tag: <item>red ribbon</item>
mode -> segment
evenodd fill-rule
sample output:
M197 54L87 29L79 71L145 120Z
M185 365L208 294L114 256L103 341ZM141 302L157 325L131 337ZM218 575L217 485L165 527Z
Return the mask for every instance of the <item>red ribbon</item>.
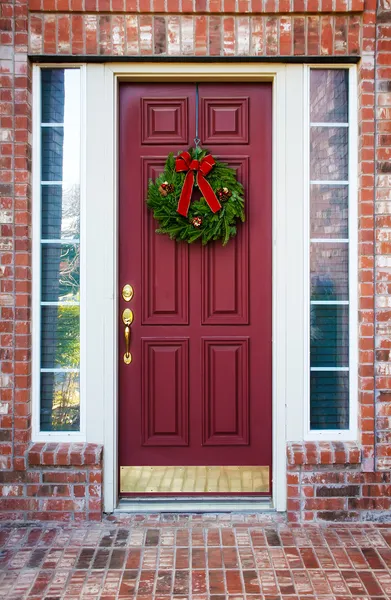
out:
M204 157L200 160L192 159L189 152L182 152L176 159L176 172L187 172L178 205L177 212L186 218L190 204L195 177L199 188L211 210L214 213L221 209L221 205L216 197L212 188L205 177L211 170L215 164L213 157L209 154Z

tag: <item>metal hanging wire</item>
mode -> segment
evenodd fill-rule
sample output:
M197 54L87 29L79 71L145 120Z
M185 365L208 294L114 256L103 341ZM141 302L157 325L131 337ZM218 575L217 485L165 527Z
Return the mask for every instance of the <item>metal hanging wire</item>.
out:
M196 95L195 116L195 134L194 143L196 150L196 152L198 152L200 143L199 132L199 94L198 83L196 83Z

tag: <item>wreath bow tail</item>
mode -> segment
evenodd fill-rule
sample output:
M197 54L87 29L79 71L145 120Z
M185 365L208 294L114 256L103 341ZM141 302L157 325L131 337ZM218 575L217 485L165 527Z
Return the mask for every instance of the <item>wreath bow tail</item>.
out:
M187 172L176 211L183 216L187 217L189 208L196 174L197 184L207 203L213 213L217 212L221 209L221 205L208 181L204 178L211 170L215 164L213 157L209 154L204 157L200 160L192 159L188 152L183 152L177 157L175 167L177 172Z

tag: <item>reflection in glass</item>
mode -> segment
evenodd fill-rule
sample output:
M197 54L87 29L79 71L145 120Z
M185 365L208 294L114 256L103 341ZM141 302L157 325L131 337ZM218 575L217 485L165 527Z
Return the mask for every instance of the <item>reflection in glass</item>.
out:
M79 368L80 357L79 315L80 311L79 306L63 306L42 306L41 313L41 366L44 368L62 368L66 367Z
M311 367L349 367L349 309L348 305L311 305L311 312L310 316L311 324Z
M41 374L41 407L40 422L42 431L79 431L80 427L80 388L79 373L76 372L52 373L45 372Z
M65 73L64 69L42 69L41 74L42 87L41 102L41 119L42 123L63 123L64 119L64 98L65 94L64 77Z
M349 429L349 370L338 371L340 368L349 369L349 207L349 185L335 182L348 182L349 178L348 69L314 69L310 69L310 180L323 183L310 184L310 361L311 368L310 383L310 429ZM315 369L328 369L321 372Z
M42 128L41 142L42 164L42 181L62 181L63 177L63 155L64 133L63 127L49 127L47 128Z
M47 302L75 302L79 301L80 270L79 244L68 245L60 244L42 244L42 287L41 300Z
M348 69L311 69L310 92L311 122L316 123L348 123Z
M324 181L333 180L347 180L348 176L348 128L320 127L311 127L310 140L310 176L311 180L320 180Z
M43 239L78 239L80 228L80 184L75 184L71 186L59 185L52 185L42 186L41 198L42 212L42 229L41 234Z
M349 233L348 230L348 185L321 185L313 184L310 189L311 221L311 230L310 234L311 238L347 238Z
M310 417L310 423L311 429L349 429L349 373L345 371L330 371L324 372L312 371L310 381L311 394Z
M75 372L41 372L41 427L43 431L78 431L80 427L80 413L79 371L80 355L80 270L79 251L80 215L80 69L41 69L41 172L42 182L57 182L57 184L41 184L41 257L42 263L41 302L50 304L41 306L41 369L75 369Z
M311 294L311 300L348 300L348 243L321 242L321 243L311 243L310 254Z
M76 68L60 69L56 68L52 69L48 68L41 69L41 122L44 124L74 124L79 128L80 116L80 69Z

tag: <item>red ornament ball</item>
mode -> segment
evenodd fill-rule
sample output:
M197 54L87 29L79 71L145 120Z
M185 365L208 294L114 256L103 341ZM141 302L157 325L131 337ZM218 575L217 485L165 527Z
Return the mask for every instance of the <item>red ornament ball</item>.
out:
M199 228L202 224L202 218L200 217L194 217L191 222L194 227Z

